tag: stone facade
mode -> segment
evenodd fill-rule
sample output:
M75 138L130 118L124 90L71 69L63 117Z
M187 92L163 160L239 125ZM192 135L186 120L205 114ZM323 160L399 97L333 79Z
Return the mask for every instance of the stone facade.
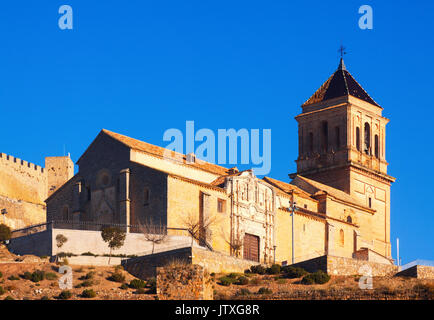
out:
M0 209L6 209L8 213L1 219L0 223L4 222L13 229L22 228L34 224L42 223L46 221L46 209L45 200L49 194L60 187L73 176L73 164L69 156L65 157L47 157L45 160L45 168L36 165L12 156L0 152Z
M182 265L180 266L167 267L161 268L157 268L157 295L160 300L213 300L213 291L212 280L208 272L203 267L195 265L186 266Z

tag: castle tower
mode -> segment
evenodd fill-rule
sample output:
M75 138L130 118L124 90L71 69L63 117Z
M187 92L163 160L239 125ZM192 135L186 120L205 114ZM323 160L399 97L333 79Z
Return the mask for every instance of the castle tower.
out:
M368 207L376 210L371 223L378 251L390 256L390 184L396 180L387 174L386 147L386 125L390 120L382 116L383 108L373 100L347 70L342 57L338 68L330 77L302 106L302 113L295 117L298 123L299 131L299 155L297 161L297 174L341 190L346 192L363 203Z
M50 157L45 157L45 169L47 173L47 197L48 197L59 188L66 182L74 176L74 164L71 159L69 155L68 156Z

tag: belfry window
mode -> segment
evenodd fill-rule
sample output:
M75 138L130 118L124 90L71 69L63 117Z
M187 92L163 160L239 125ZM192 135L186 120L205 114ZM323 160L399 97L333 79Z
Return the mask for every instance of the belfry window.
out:
M364 152L369 155L371 155L371 140L370 125L367 123L365 123L364 128Z
M340 146L341 142L340 144L340 129L337 125L335 128L335 139L336 149L339 150Z
M379 140L378 135L375 135L374 142L374 153L376 158L379 158Z
M322 150L325 152L329 151L328 150L328 123L329 122L326 121L322 122Z
M360 131L359 127L356 127L356 148L359 152L360 150Z
M311 154L313 151L313 134L311 131L309 134L308 149Z

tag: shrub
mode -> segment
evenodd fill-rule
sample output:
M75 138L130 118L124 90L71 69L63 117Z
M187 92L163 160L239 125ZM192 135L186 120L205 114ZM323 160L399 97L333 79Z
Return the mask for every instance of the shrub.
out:
M307 274L309 275L304 276L301 281L302 284L309 285L315 284L315 282L313 276L311 274Z
M49 297L45 295L46 296L41 297L40 301L41 300L50 300L50 298Z
M85 252L80 255L85 256L92 256L96 257L99 256L91 252Z
M240 275L236 273L231 273L226 276L232 279L235 279Z
M285 284L286 283L286 279L281 278L277 278L279 279L276 279L276 282L279 284Z
M243 288L238 291L238 295L245 296L245 295L249 295L251 294L250 290L246 288Z
M146 284L143 280L137 279L135 279L130 281L129 287L135 289L145 288Z
M299 278L304 276L309 273L308 272L302 268L290 266L286 266L282 268L281 269L281 270L286 277L289 278Z
M225 276L226 277L222 277L219 279L219 283L224 286L230 286L233 282L235 280L229 277Z
M118 272L114 272L108 279L108 280L121 283L125 282L125 277L122 273Z
M21 277L26 280L31 280L32 278L32 273L27 271L26 271Z
M146 289L144 288L138 288L136 291L137 294L143 294L147 293Z
M281 266L278 264L273 264L271 267L266 269L266 273L269 274L274 274L272 275L279 274L280 274L281 270Z
M260 265L255 265L257 266L251 266L250 270L253 274L254 273L262 275L266 273L266 268L264 266Z
M57 257L61 258L70 257L76 256L75 254L68 252L61 252L57 254Z
M93 285L95 283L91 280L86 280L81 283L81 287L89 287Z
M34 271L31 275L31 279L30 279L31 281L36 283L40 281L44 280L45 274L45 272L40 270L38 270Z
M250 280L250 284L254 285L258 285L262 283L262 280L260 278L256 277L254 279Z
M156 293L157 286L157 283L156 278L152 278L147 281L147 285L149 289L149 292L147 293L154 294Z
M15 300L12 296L8 295L4 300Z
M16 280L20 280L20 278L14 275L12 275L8 277L8 280L15 281Z
M57 275L56 274L52 272L49 272L45 274L45 279L48 280L55 280L57 279Z
M6 293L6 291L1 285L0 288L0 295L4 295L2 294Z
M125 290L126 290L130 287L126 284L124 282L120 287L120 289Z
M57 298L61 300L67 300L71 298L72 297L72 293L70 292L71 291L65 290L61 292Z
M323 284L327 283L330 279L330 276L324 272L320 270L313 273L304 276L301 282L303 284Z
M64 259L60 262L58 264L62 266L67 265L69 265L69 260L66 258L62 258Z
M92 298L96 297L96 292L92 289L87 289L83 290L83 291L81 295L81 297L86 298Z
M0 278L4 277L3 276L2 272L0 272Z
M0 224L0 242L10 239L12 234L11 231L10 227L4 224Z
M79 280L88 280L93 279L96 272L94 271L90 271L92 272L89 272L85 275L79 278Z
M244 276L240 276L238 279L237 284L242 285L247 285L249 283L249 279L248 278Z
M264 287L261 287L258 291L257 293L260 294L271 294L272 292L272 290L268 288Z

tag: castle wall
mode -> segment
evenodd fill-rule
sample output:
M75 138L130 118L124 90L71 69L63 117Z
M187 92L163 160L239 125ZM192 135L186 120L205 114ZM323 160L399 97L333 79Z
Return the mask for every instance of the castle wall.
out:
M45 221L45 205L44 201L47 193L47 176L44 168L12 156L0 152L0 209L6 208L8 212L5 217L6 224L12 228L20 228L28 225L41 223ZM4 223L2 217L0 223Z

